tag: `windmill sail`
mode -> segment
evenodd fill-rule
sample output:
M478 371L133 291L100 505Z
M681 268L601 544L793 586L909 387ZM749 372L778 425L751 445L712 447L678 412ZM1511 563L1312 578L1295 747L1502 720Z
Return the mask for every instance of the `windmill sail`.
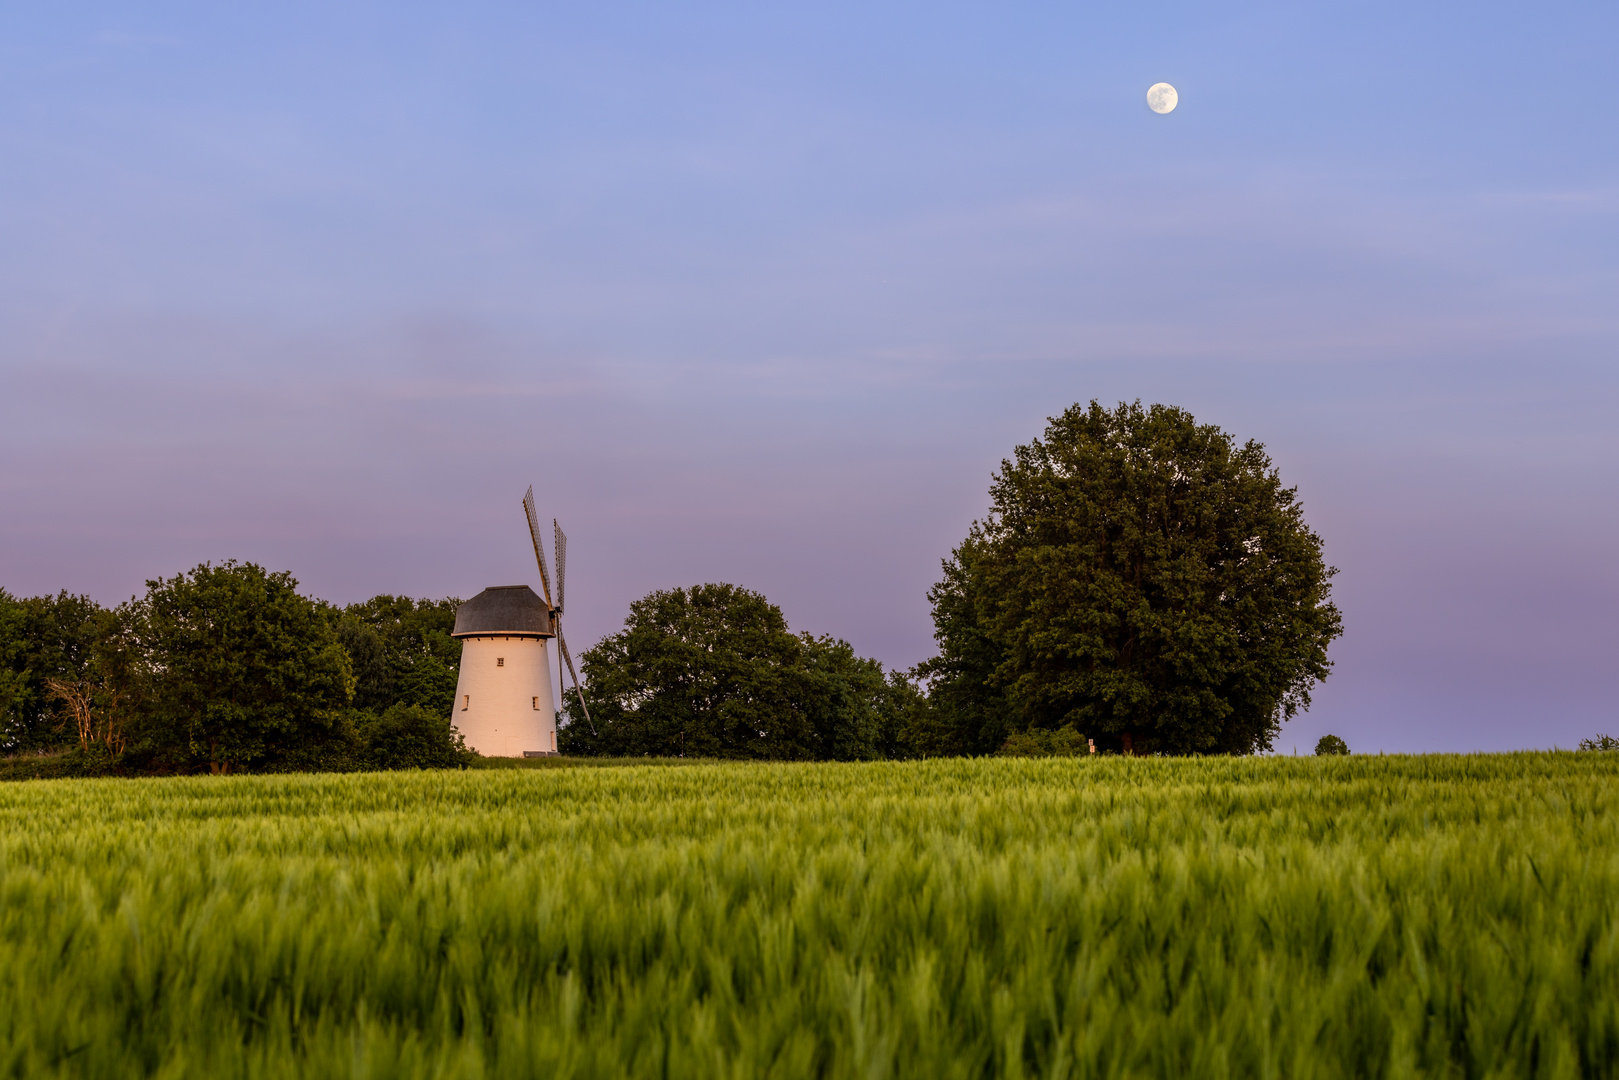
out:
M547 566L532 487L525 494L523 502L544 591L544 598L551 617L552 629L557 641L560 654L572 679L581 710L593 733L596 729L585 702L576 669L562 633L560 618L563 611L567 539L555 518L553 523L556 559L556 592L553 604L550 577ZM559 688L566 692L559 673Z
M524 498L523 503L529 526L544 591L544 597L548 607L555 609L558 605L553 605L550 582L535 505L532 486L530 486Z
M590 726L592 733L597 734L593 722L588 711L577 674L570 654L567 648L565 640L561 633L560 624L557 628L557 638L560 651L565 661L569 673L572 677L576 693L585 718Z
M567 538L557 521L553 519L556 566L556 615L562 614L564 606L565 582L565 566L567 543Z

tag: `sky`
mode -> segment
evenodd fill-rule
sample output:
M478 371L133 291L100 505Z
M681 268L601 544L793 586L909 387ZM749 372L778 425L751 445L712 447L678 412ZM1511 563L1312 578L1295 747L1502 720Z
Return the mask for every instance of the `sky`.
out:
M1361 753L1563 747L1618 726L1619 580L1619 103L1604 82L1619 61L1619 8L1603 3L807 3L280 3L7 4L0 16L0 585L18 596L69 590L111 605L199 562L235 558L294 573L307 593L344 604L382 592L439 597L537 579L519 500L527 487L570 534L567 629L574 653L621 626L631 601L653 589L724 580L764 592L798 629L837 636L894 667L932 655L927 587L978 516L999 463L1073 402L1163 401L1266 447L1324 542L1346 628L1310 712L1285 726L1277 750L1306 753L1329 731ZM1163 80L1180 92L1173 114L1148 111L1145 90Z

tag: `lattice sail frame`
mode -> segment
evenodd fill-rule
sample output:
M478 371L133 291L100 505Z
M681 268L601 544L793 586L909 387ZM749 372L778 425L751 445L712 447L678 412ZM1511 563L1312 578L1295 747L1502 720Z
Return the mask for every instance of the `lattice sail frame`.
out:
M556 614L562 614L565 601L565 568L567 544L567 538L556 519L553 519L554 537L554 549L556 560L556 582L557 586L556 601Z
M559 650L573 679L577 697L586 720L591 728L593 734L597 734L586 704L576 670L561 630L559 622L556 627Z
M555 610L560 606L552 604L551 586L535 504L532 486L530 485L524 497L523 502L536 557L547 607Z

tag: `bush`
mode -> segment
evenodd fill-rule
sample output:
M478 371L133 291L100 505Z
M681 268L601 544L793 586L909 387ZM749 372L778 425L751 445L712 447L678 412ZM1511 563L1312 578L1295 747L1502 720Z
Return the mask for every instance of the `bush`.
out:
M105 747L93 746L88 749L74 747L65 751L20 754L0 759L0 781L76 778L119 775L118 764Z
M1318 756L1348 755L1350 751L1345 741L1336 735L1329 734L1323 736L1316 745L1314 753Z
M1600 734L1594 739L1581 740L1578 747L1579 751L1586 752L1603 752L1619 750L1619 740L1609 735Z
M359 728L361 766L368 769L459 768L475 756L466 748L462 737L449 720L422 706L395 704L379 715L362 713Z
M997 756L1020 757L1061 757L1078 756L1090 752L1087 738L1079 733L1071 723L1055 730L1045 729L1032 729L1011 735L997 752Z

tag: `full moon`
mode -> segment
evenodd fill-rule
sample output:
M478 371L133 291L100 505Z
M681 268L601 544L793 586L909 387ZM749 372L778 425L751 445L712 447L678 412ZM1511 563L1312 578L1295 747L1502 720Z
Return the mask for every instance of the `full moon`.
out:
M1168 83L1160 82L1151 86L1147 92L1147 102L1152 111L1159 114L1166 114L1174 110L1178 102L1178 94L1174 87Z

